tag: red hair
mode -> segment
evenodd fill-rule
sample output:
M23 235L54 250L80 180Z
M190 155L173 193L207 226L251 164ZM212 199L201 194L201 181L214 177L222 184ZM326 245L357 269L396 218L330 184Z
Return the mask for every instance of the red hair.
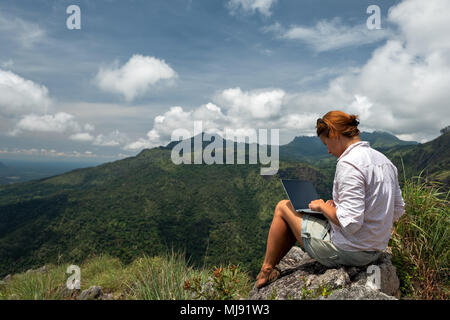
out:
M340 135L344 136L349 137L359 136L360 132L358 128L359 121L357 120L358 116L353 114L351 115L346 113L342 111L331 111L326 113L323 117L318 119L316 127L317 135L325 134L329 138L334 138Z

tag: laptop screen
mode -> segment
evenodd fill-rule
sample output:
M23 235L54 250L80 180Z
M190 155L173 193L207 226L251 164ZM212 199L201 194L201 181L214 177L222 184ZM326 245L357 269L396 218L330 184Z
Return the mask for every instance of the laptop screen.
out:
M307 209L310 202L319 198L317 193L313 185L310 181L300 180L285 180L281 179L282 183L289 198L295 210L303 209Z

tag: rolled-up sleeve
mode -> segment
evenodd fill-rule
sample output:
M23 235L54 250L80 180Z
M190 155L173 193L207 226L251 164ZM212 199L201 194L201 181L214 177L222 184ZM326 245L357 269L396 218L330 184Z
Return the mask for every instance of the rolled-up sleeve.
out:
M359 230L363 224L364 220L365 204L365 179L363 173L351 164L342 161L338 163L336 170L336 178L338 183L337 188L338 198L339 196L336 214L338 220L341 226L346 233L353 234Z

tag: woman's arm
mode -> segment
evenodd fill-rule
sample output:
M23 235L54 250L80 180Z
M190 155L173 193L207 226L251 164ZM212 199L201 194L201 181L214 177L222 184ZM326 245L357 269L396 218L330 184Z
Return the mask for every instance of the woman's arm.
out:
M322 199L318 199L310 202L309 207L312 210L316 211L320 211L324 214L326 218L336 225L340 227L340 224L336 214L336 207L333 201L334 200L328 200L325 203Z

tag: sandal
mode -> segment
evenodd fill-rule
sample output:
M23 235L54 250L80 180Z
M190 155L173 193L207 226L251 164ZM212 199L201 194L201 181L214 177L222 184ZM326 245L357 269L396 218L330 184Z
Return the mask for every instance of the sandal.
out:
M268 285L276 280L280 277L281 271L277 266L274 267L266 271L261 270L257 277L256 278L257 281L256 286L258 289L264 286Z

